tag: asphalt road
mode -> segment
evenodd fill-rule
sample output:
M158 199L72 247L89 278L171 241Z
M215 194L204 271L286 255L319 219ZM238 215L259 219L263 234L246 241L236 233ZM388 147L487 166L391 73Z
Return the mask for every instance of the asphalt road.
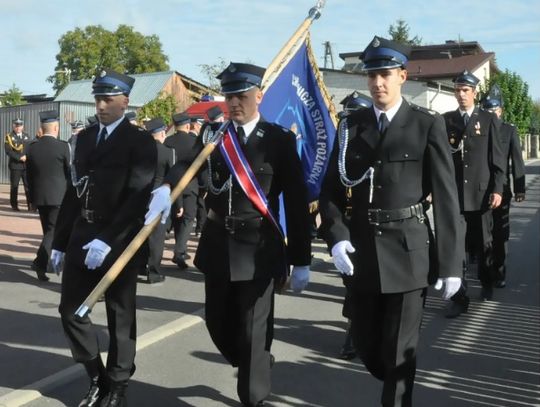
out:
M497 407L540 406L540 160L527 164L527 201L512 206L507 288L496 290L493 302L481 302L477 299L480 287L471 270L471 307L467 314L450 321L442 317L445 305L436 292L430 291L425 311L420 342L414 406L447 407L484 406ZM73 364L62 332L57 309L59 298L59 277L53 275L48 283L39 282L29 267L40 238L39 221L35 214L9 211L6 186L0 186L0 391L0 407L26 406L31 407L76 406L89 385L81 367ZM226 364L211 342L202 318L203 294L202 275L192 268L181 272L167 260L163 261L166 282L156 285L138 284L138 337L137 370L130 383L128 397L130 407L217 406L238 406L234 370ZM341 315L341 305L344 292L340 277L333 267L321 241L315 241L312 281L306 291L299 295L288 293L276 296L273 384L272 394L268 400L270 406L377 406L382 385L368 374L359 360L348 362L335 358L343 341L346 322ZM99 329L104 350L107 342L103 303L98 303L91 314ZM190 243L192 252L197 244L194 239ZM169 249L164 258L171 258Z

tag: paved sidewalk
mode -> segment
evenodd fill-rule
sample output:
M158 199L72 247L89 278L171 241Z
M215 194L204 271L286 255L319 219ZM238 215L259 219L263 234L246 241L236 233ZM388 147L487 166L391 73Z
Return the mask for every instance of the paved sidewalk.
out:
M513 407L540 406L540 201L540 160L527 165L527 201L512 206L508 288L496 291L494 301L481 303L477 298L480 288L474 275L470 275L472 303L468 314L450 321L442 316L445 305L439 294L430 291L423 320L415 392L415 407ZM48 283L40 282L29 268L41 236L38 217L34 213L10 211L7 196L8 186L0 186L0 407L59 407L76 405L87 388L87 381L81 368L73 365L61 328L57 310L60 278L54 275ZM172 241L168 240L163 266L166 282L156 285L138 284L138 338L137 369L129 388L129 407L185 407L238 406L233 371L218 353L210 340L202 319L204 292L202 275L193 268L181 272L170 262ZM341 304L344 292L341 280L330 262L323 243L319 241L314 243L313 280L302 295L285 294L276 297L276 339L273 346L276 362L273 372L273 392L269 399L270 407L324 407L377 406L382 385L370 376L358 360L346 362L335 357L342 343L346 322L341 316ZM91 315L99 331L101 343L107 344L104 307L98 302ZM196 244L194 240L189 243L192 254Z

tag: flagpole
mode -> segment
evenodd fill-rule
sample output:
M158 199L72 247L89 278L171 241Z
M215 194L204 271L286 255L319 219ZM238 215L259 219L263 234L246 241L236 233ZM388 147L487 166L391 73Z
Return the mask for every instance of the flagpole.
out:
M75 315L80 318L86 317L100 298L115 280L138 250L147 239L161 219L161 213L151 223L144 225L124 250L75 312ZM226 120L214 134L212 138L188 168L171 192L170 196L171 204L177 199L215 148L221 139L230 122Z
M301 40L305 37L312 23L321 16L321 11L327 0L318 0L315 6L311 8L306 18L287 42L281 49L276 56L268 66L262 82L262 87L263 91L271 84L272 80L280 70L281 66L285 64L288 58Z

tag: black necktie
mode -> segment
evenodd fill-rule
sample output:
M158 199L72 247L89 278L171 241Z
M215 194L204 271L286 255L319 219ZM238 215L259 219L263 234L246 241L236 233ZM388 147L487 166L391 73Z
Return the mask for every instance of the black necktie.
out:
M103 128L99 134L98 136L98 140L96 144L96 147L98 147L104 143L108 135L107 129L108 128L104 127Z
M384 112L380 114L379 119L379 131L381 135L384 135L389 125L389 121L385 113Z
M247 142L247 138L244 130L243 127L239 126L237 128L237 132L238 138L240 142L240 143L244 144Z
M471 117L467 114L469 113L464 113L463 116L464 125L467 126L468 122L470 118Z

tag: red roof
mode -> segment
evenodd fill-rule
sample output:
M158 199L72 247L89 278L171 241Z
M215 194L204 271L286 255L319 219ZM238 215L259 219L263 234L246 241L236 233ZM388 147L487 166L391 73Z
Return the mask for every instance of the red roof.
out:
M207 101L205 102L198 102L192 105L186 109L186 113L192 116L204 116L205 120L208 120L208 117L206 113L209 109L215 106L219 106L224 113L226 120L228 117L228 111L227 107L226 102L222 101Z
M429 78L454 77L466 69L472 72L486 62L493 59L495 54L490 52L481 54L469 55L445 59L436 59L410 60L407 64L408 77L412 79Z

